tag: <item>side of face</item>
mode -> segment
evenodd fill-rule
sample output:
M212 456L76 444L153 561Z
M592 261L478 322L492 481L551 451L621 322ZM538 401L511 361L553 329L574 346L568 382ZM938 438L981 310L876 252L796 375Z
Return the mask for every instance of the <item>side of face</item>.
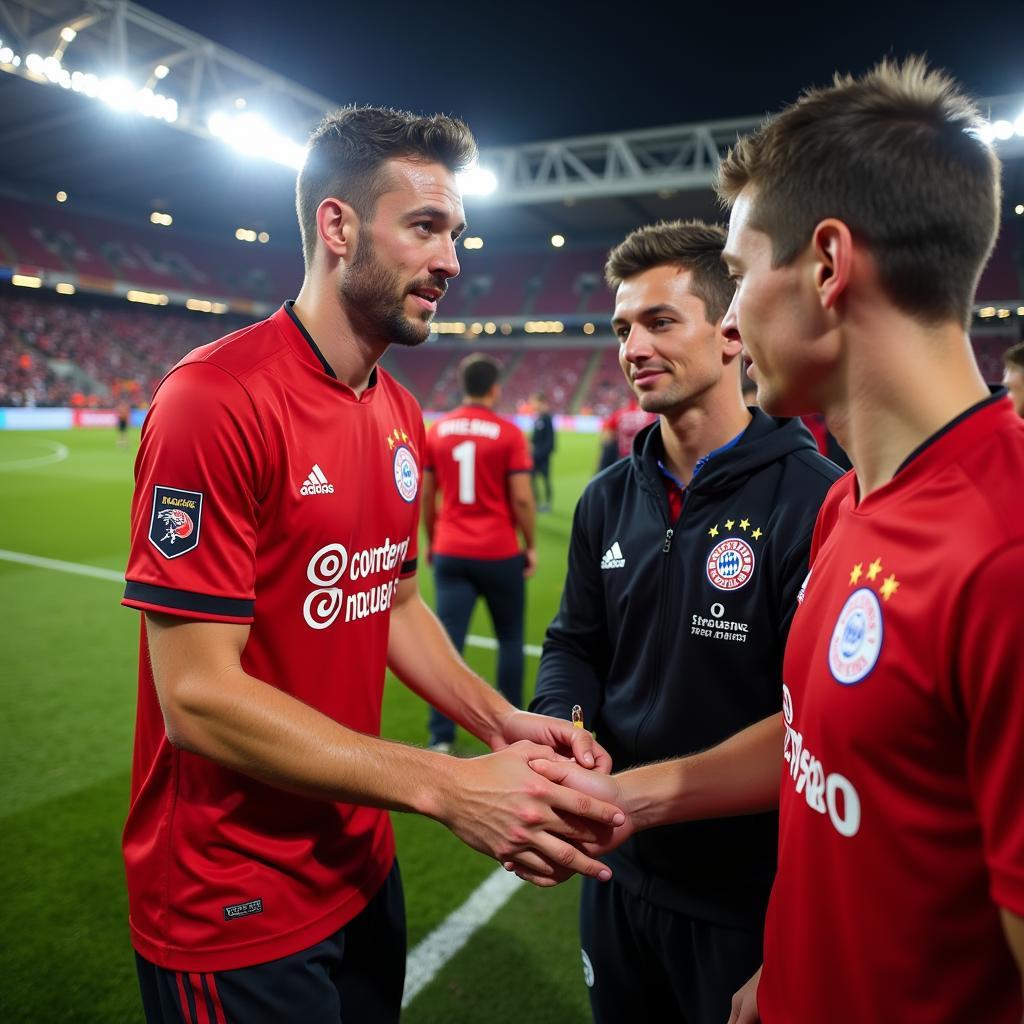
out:
M1005 370L1003 380L1018 416L1024 418L1024 369L1014 366L1008 366Z
M726 366L739 355L740 345L724 338L718 325L707 322L704 300L691 293L692 272L672 265L654 267L625 280L618 286L612 326L619 340L619 363L644 412L671 413L696 403L709 392L729 385L730 381L725 375Z
M790 264L773 268L771 237L751 225L753 196L749 187L742 191L733 206L723 260L736 286L732 301L721 325L726 336L741 343L751 362L746 374L757 384L757 402L766 412L778 416L793 416L818 411L821 380L829 374L830 347L815 344L825 329L821 299L815 284L815 255L811 245Z
M464 210L454 174L442 165L403 158L388 160L383 170L388 184L378 198L371 221L353 224L349 232L352 245L339 289L357 329L383 335L386 341L408 345L419 344L429 336L429 325L448 286L448 281L460 272L455 243L465 228Z

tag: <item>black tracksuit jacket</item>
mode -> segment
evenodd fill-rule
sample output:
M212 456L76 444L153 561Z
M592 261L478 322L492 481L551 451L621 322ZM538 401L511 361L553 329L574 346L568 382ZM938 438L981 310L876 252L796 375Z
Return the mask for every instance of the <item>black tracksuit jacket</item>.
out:
M824 495L842 472L819 454L809 432L799 420L778 420L754 408L752 421L736 445L710 458L686 489L682 514L673 524L657 461L663 454L658 422L636 436L632 454L596 476L582 494L574 516L561 608L546 634L532 710L568 719L573 704L581 704L586 722L612 756L616 770L699 751L780 710L783 650L800 586L806 575L812 529ZM716 924L760 929L776 865L777 815L772 813L664 826L636 834L606 858L618 882L653 903Z

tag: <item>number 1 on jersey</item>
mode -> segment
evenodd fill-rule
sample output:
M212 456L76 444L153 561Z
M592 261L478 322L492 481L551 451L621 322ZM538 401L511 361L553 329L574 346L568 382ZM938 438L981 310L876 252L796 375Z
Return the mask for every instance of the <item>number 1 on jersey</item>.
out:
M459 465L459 504L474 504L476 500L475 485L475 461L476 441L467 440L452 448L452 456Z

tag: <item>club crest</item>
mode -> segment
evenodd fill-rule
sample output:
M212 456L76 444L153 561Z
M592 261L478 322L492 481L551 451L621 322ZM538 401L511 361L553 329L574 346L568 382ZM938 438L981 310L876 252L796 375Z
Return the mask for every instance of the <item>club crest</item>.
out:
M410 449L403 444L395 446L393 461L394 479L399 494L404 501L410 503L415 500L418 490L418 467Z
M164 557L169 559L177 557L195 549L199 541L203 497L202 493L160 486L155 486L154 491L149 537L151 542Z

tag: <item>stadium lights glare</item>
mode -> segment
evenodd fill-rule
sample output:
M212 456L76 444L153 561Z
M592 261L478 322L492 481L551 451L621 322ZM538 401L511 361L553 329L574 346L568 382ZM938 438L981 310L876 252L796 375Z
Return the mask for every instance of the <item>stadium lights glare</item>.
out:
M162 80L168 76L169 70L168 66L161 64L155 67L153 71L153 77L158 80Z
M594 334L595 330L595 324L588 322L584 324L582 329L584 334L589 335Z
M464 248L468 250L483 249L484 241L481 237L475 236L467 236L463 242Z
M463 172L457 175L457 182L463 196L483 196L491 194L496 190L498 183L497 178L493 171L482 167L474 163Z
M58 282L55 286L56 292L63 295L74 295L76 292L76 287L72 283L66 282Z
M40 288L42 285L42 278L35 276L16 274L11 276L11 282L14 286L32 288Z
M63 203L67 201L68 197L66 191L61 190L56 193L55 198L58 203Z
M132 289L126 292L125 297L128 301L152 305L167 305L169 302L169 297L165 294Z
M66 26L61 29L60 38L66 43L72 42L77 36L77 31L70 26Z
M512 325L508 323L503 323L500 328L501 335L510 335L512 332Z
M173 216L167 213L158 211L151 212L150 219L151 223L162 226L171 226L173 223Z
M524 331L527 333L562 333L564 330L564 324L559 321L527 321L524 325Z
M440 334L463 334L467 331L465 323L457 322L435 321L430 324L431 333Z
M305 147L275 131L260 114L248 112L233 116L220 111L210 116L207 122L207 129L213 137L220 139L246 155L263 157L297 170L301 169L305 160Z
M983 307L978 310L978 317L987 319L995 316L996 311L994 307L989 306L987 307Z
M554 247L559 248L565 246L565 239L563 235L559 234L553 234L550 239L550 244Z
M265 231L261 231L258 235L258 240L261 244L265 244L269 242L270 238L269 233Z
M14 51L8 46L0 47L0 64L7 65L11 65L14 59Z
M492 322L488 322L484 324L484 330L488 335L492 335L496 332L497 328L496 324Z
M1018 204L1014 207L1016 215L1024 215L1024 204Z
M248 242L255 242L258 237L257 232L254 230L240 227L235 231L235 236L237 240Z
M227 304L215 301L192 298L186 300L185 305L187 309L206 313L221 314L226 313L228 309Z

